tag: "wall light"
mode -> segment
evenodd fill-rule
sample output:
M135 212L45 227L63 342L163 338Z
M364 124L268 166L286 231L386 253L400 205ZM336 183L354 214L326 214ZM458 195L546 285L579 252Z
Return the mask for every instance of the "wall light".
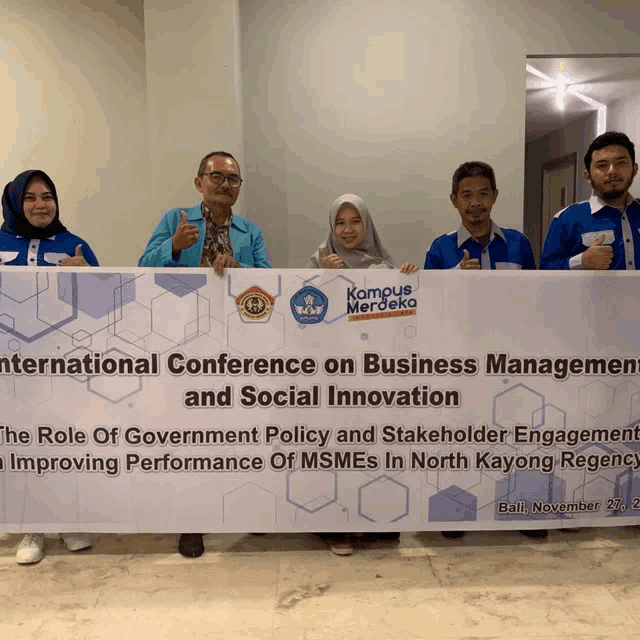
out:
M548 88L555 94L554 98L556 106L559 110L564 111L566 95L571 94L593 107L597 112L597 136L606 131L607 111L606 105L586 96L582 92L587 88L576 80L568 77L562 73L562 65L553 78L550 77L528 64L526 64L526 71L540 78L544 81L538 86L541 88Z

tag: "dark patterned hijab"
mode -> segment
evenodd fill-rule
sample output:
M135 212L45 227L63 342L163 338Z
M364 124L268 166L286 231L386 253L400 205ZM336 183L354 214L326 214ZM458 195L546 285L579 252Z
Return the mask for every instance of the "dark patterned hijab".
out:
M1 229L13 235L39 239L47 238L57 233L67 232L66 227L59 221L59 206L57 192L53 182L46 173L40 170L29 170L21 173L11 182L6 185L2 198L2 205L4 221ZM30 224L23 212L23 196L29 181L33 178L41 178L49 186L56 204L56 215L52 222L45 228L39 228Z

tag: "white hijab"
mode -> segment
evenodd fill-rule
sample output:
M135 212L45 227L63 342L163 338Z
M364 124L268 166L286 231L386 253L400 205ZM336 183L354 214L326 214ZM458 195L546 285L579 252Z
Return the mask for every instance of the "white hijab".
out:
M319 246L317 251L310 257L309 268L323 268L320 259L320 251L325 250L327 255L338 254L348 268L356 269L379 268L394 268L392 258L384 246L372 220L367 207L361 198L354 194L344 194L335 200L331 207L330 214L330 230L326 240ZM365 232L365 237L361 245L356 249L346 249L338 241L335 231L335 222L338 214L343 205L352 205L358 212L362 220Z

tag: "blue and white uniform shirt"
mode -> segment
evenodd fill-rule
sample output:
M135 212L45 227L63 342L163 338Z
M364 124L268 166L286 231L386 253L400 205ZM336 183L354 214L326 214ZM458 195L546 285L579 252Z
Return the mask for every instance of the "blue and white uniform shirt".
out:
M547 234L541 259L541 269L583 269L582 254L604 233L604 244L613 247L613 258L609 270L632 270L640 268L640 200L633 198L629 193L625 205L620 209L610 206L593 193L589 200L570 205L556 214Z
M508 228L502 228L492 221L490 238L486 247L482 246L462 224L456 231L436 238L426 256L424 269L448 269L457 268L464 256L464 250L469 251L469 259L478 259L482 269L536 269L535 261L530 243L526 236L519 231Z
M30 239L26 237L14 235L0 230L0 266L57 266L63 258L75 257L77 245L81 245L84 258L90 266L99 266L96 256L87 244L80 238L68 232L57 233L46 239Z

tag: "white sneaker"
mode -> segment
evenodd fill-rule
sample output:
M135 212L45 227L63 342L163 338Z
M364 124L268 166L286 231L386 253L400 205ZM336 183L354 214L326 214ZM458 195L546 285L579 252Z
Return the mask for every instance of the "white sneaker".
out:
M63 534L59 534L63 540L69 551L77 551L91 547L91 535L84 533L67 533Z
M42 554L44 547L44 534L40 533L35 533L33 534L26 534L23 538L17 550L16 559L17 563L21 564L36 563L42 558Z

